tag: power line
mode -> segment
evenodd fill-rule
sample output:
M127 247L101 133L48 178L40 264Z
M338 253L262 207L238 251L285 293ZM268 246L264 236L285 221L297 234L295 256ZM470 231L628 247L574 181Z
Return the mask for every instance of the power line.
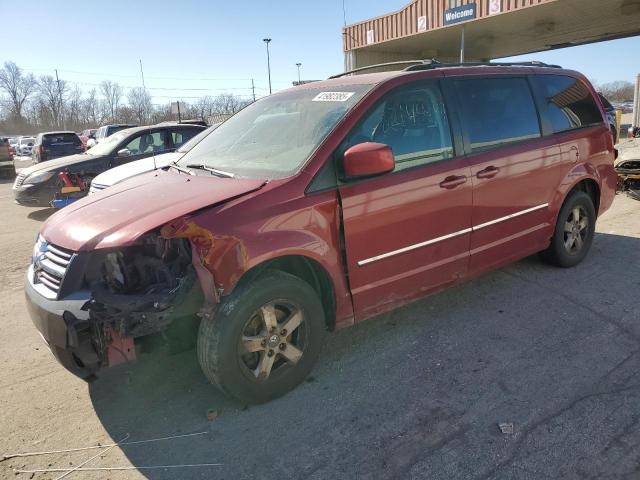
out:
M171 80L192 81L250 81L252 78L235 78L221 77L217 78L207 77L175 77L153 76L146 75L145 79ZM109 77L139 78L139 75L120 74L101 72L94 72L62 69L58 69L59 72L64 73L69 73L87 75L93 75ZM51 69L19 67L23 70L32 72L47 71Z

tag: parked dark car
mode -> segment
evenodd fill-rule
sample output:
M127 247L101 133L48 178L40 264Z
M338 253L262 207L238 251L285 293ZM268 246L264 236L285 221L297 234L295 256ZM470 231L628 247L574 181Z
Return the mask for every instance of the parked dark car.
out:
M406 71L348 76L300 86L258 100L230 118L167 169L145 173L73 204L47 220L40 232L25 282L28 309L35 325L65 368L83 377L135 356L135 342L148 335L181 326L198 312L201 320L197 341L197 357L207 379L243 404L268 401L303 382L318 358L328 330L346 327L538 252L550 263L565 268L580 264L591 248L597 218L611 206L615 195L614 147L603 109L589 80L577 72L551 67L418 65ZM368 359L374 369L380 362L393 369L386 359ZM556 289L568 276L559 275ZM491 292L498 301L502 292Z
M97 175L113 167L162 153L171 152L205 128L192 125L167 125L165 126L137 127L123 130L105 139L86 152L50 161L21 170L13 186L14 197L17 203L24 205L48 207L54 199L69 196L75 199L87 195L91 180Z
M35 164L80 153L83 149L81 140L75 132L64 131L58 132L47 132L38 134L32 148L32 157Z

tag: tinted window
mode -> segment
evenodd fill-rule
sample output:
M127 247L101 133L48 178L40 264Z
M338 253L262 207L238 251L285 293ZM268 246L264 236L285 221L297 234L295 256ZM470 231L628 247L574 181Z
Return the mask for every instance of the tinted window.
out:
M341 155L350 147L361 143L372 142L386 144L392 149L396 164L395 172L453 157L453 150L449 124L440 91L435 85L422 84L399 88L387 96L370 110L342 144L338 151Z
M535 77L543 96L542 100L544 113L554 133L602 123L603 121L600 111L593 97L585 85L580 81L574 78L556 75L540 75Z
M79 138L76 134L70 133L60 133L62 134L49 135L43 136L43 143L44 145L53 147L65 145L78 145L82 143Z
M526 79L520 78L485 78L483 79L467 79L455 81L461 105L461 117L470 145L471 151L476 152L494 148L507 144L540 137L540 131L537 113L531 92Z
M166 140L166 132L162 131L151 133L145 133L136 137L127 144L125 148L126 148L130 151L132 155L151 153L159 153L167 149Z
M186 142L192 138L197 134L201 132L201 130L193 129L182 129L180 130L175 130L171 132L172 139L174 148L177 148L181 146Z
M109 136L121 130L135 126L133 125L115 125L117 126L112 126L106 127L106 132L105 130L104 135L108 137Z

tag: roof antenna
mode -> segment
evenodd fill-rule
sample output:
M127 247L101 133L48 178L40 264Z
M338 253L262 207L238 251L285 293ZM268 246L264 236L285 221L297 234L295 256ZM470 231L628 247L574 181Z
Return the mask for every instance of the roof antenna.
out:
M155 143L154 141L151 145L153 161L153 171L155 171L157 170L157 166L155 154L155 149L154 147ZM153 139L151 131L151 127L149 127L149 136Z

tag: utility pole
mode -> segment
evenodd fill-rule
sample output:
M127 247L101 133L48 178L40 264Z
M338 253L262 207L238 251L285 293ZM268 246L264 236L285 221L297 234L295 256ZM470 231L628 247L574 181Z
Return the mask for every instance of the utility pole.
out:
M302 63L296 63L296 64L298 71L298 85L302 84L301 83L301 80L300 69L302 65Z
M55 69L56 80L57 84L58 96L58 115L62 116L63 123L62 121L63 126L62 128L66 130L66 126L64 120L64 115L62 111L62 99L60 83L58 75L58 71L59 70Z
M257 101L256 100L255 89L254 79L253 78L251 79L252 85L252 90L253 102Z
M270 58L269 43L273 40L270 38L264 38L263 41L265 42L267 51L268 70L269 90L270 96L272 93L271 75L270 66Z
M632 124L631 131L632 137L636 134L640 128L640 73L636 79L636 83L634 91L634 101L632 119Z
M142 60L141 59L139 60L141 76L143 89L146 91L146 89L143 70L142 64Z

